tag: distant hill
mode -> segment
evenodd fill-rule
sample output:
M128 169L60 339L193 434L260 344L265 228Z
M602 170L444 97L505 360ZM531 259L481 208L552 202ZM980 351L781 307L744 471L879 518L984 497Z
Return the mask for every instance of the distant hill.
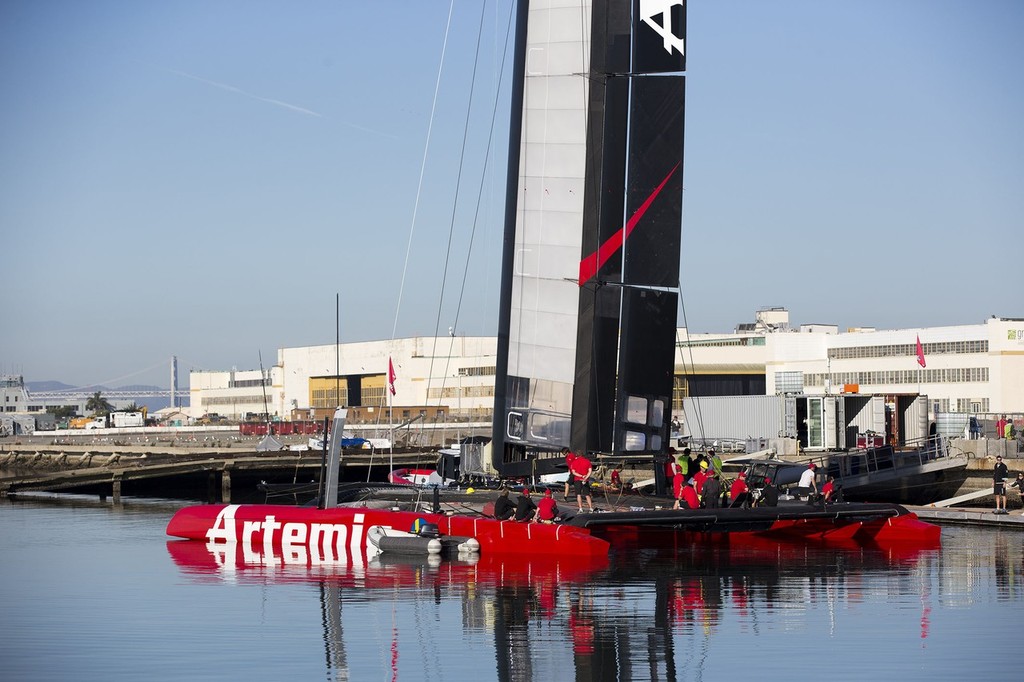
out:
M30 381L25 383L26 388L31 392L43 392L69 390L73 389L76 387L57 381L42 381L34 382Z

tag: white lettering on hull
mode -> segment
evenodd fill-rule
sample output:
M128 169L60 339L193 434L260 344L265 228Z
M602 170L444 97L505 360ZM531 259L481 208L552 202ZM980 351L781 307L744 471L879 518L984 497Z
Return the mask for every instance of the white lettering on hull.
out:
M365 515L361 513L352 514L351 523L279 522L274 515L266 515L262 521L252 520L236 521L239 505L227 505L218 514L211 528L206 532L207 548L222 568L233 569L240 549L244 563L271 567L281 565L347 565L350 561L355 565L362 565Z

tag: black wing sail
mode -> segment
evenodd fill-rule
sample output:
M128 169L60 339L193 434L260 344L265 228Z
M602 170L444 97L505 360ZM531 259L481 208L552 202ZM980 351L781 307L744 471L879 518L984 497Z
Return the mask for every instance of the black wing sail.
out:
M683 137L685 5L682 1L660 0L563 3L539 0L520 10L517 74L522 86L513 97L509 190L502 289L499 321L494 434L494 465L504 476L551 472L562 463L558 450L641 455L665 451L671 404L681 223Z

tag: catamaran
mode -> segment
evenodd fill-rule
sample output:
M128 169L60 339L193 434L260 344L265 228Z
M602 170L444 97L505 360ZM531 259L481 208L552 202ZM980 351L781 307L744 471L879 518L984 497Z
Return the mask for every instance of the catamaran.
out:
M684 0L525 1L517 2L508 185L500 299L492 454L494 468L504 478L532 478L564 470L563 447L612 459L648 461L658 470L669 449L679 285L683 174L686 15ZM167 526L169 535L214 543L240 543L269 551L283 546L317 555L367 552L367 528L380 525L405 530L418 521L435 525L441 534L475 537L483 554L600 555L613 546L678 546L688 536L724 535L737 541L744 537L867 542L938 542L939 530L896 504L787 505L752 508L666 510L663 498L598 513L580 513L560 524L504 522L485 515L479 505L421 506L410 509L376 499L338 505L339 448L331 444L319 508L260 505L210 505L180 510ZM333 433L342 433L345 410L337 411Z

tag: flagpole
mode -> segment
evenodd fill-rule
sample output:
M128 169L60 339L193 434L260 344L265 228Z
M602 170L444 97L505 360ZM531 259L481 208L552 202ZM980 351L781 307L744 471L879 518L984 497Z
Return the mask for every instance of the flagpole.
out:
M390 466L392 471L394 470L393 465L394 435L393 410L393 397L388 390L389 416L389 430Z
M394 438L393 406L395 373L394 375L392 358L389 356L388 370L386 390L388 399L389 415L389 431L390 471L394 471L393 462Z

